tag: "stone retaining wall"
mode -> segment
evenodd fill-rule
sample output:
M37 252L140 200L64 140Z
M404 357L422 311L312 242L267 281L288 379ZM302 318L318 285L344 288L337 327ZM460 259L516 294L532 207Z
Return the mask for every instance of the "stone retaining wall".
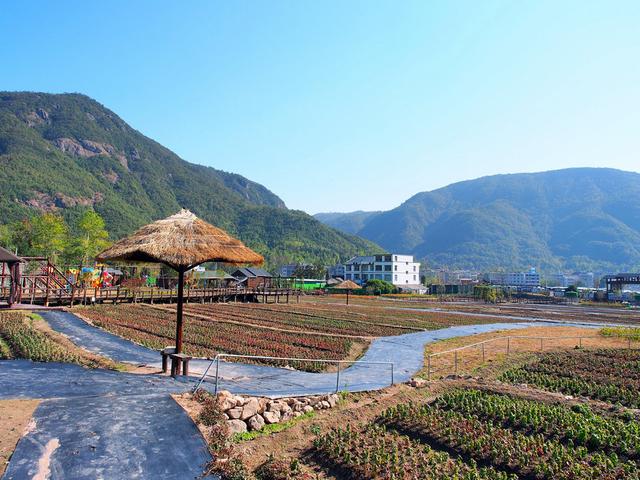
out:
M224 389L218 393L218 401L224 415L231 434L260 430L266 425L284 422L316 410L329 409L335 407L339 399L337 394L303 397L272 399L261 397L249 397L234 395Z

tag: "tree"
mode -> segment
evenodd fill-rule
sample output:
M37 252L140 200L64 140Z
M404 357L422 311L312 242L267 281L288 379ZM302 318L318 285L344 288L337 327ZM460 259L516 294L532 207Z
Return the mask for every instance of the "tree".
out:
M105 228L105 222L99 214L92 210L87 210L80 218L77 225L78 236L72 240L72 244L71 253L80 261L81 265L85 265L98 253L103 250L109 245L108 238L108 233Z
M392 284L388 282L378 279L374 279L372 280L368 280L365 286L366 291L377 295L394 293L397 291L396 287Z
M504 292L495 288L491 286L485 285L478 285L474 287L474 298L483 300L488 303L496 303L504 297Z
M68 245L68 228L63 218L59 215L51 213L45 213L31 218L28 225L25 224L25 228L29 231L29 243L34 253L40 255L49 257L55 263L60 255Z
M0 225L0 246L1 246L13 252L16 252L20 255L28 255L31 251L30 241L31 237L31 224L29 220L24 220L12 223L13 224Z
M297 265L293 273L293 277L298 278L305 278L324 279L326 274L326 269L323 265L319 264L314 265L304 264L297 264Z
M10 250L14 249L14 245L13 241L14 237L13 232L9 225L0 225L0 246Z

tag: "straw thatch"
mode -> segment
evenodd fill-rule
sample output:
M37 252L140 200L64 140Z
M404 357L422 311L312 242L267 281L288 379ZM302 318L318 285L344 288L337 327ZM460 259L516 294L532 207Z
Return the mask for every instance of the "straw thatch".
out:
M212 261L236 264L260 264L264 261L263 257L247 247L239 240L232 237L224 231L205 222L189 211L183 209L179 213L142 227L130 236L117 242L96 257L98 261L130 261L163 263L177 270L187 270L207 261Z
M346 280L331 288L337 289L350 290L359 289L363 288L361 286L350 280Z

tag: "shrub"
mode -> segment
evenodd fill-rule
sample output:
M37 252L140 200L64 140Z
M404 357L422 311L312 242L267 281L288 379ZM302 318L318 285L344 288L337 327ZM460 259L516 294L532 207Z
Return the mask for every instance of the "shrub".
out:
M365 286L366 293L377 295L397 293L397 289L394 285L388 282L378 279L374 279L372 280L368 280Z
M255 475L258 480L300 480L311 479L310 475L302 472L298 460L295 459L289 462L275 458L273 455L269 455L268 459L255 471Z

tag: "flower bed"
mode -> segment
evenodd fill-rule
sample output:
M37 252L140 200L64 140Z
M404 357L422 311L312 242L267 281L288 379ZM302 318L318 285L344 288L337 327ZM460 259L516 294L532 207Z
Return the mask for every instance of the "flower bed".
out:
M184 323L184 351L190 355L204 357L212 357L219 353L319 359L342 359L347 358L354 341L348 338L301 334L256 328L250 326L218 322L214 319L206 320L187 316ZM175 336L175 314L139 305L121 305L113 306L101 305L80 309L82 316L90 320L96 325L115 334L155 349L161 349L173 343ZM290 362L291 366L310 371L320 371L327 365L305 362L297 366ZM282 362L268 361L280 365Z
M640 350L626 349L600 349L598 350L575 350L567 352L551 352L539 355L536 360L522 367L510 370L504 373L500 379L513 383L525 383L535 385L543 389L592 398L612 403L619 403L630 408L640 408Z

